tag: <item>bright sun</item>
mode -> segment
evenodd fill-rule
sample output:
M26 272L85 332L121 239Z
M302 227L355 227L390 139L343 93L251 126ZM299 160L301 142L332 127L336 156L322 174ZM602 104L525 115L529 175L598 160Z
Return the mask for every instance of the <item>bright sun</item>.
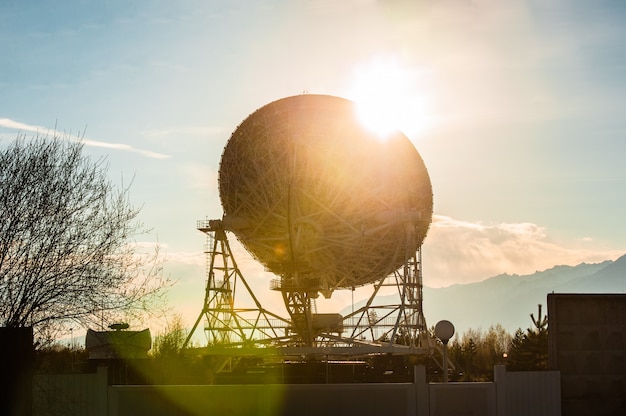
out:
M377 58L355 68L352 87L348 97L357 103L358 117L364 125L382 138L385 138L398 129L409 136L421 133L430 123L426 103L426 96L418 92L419 73L402 67L395 58Z

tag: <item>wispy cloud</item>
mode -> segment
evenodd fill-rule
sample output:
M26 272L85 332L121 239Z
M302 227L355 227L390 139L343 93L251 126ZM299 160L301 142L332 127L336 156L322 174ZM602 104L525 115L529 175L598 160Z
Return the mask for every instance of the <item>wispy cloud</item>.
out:
M575 265L583 262L594 263L609 259L613 260L624 254L626 250L604 249L598 246L588 237L562 244L551 239L548 229L532 223L510 223L486 224L458 220L443 216L435 216L430 232L425 241L423 257L424 261L424 282L426 286L436 287L459 283L467 283L477 281L503 273L518 274L531 274L538 270L544 270L557 265Z
M0 119L0 126L7 128L12 129L27 131L34 131L47 130L41 127L33 126L32 126L22 123L10 119L2 118L4 119Z
M155 152L148 150L136 148L127 144L106 142L85 137L75 137L76 140L79 140L87 146L98 147L137 153L146 157L157 159L164 159L169 158L169 155ZM27 132L45 133L67 137L71 137L63 132L53 129L46 128L41 126L27 124L6 118L0 118L0 126L9 129Z

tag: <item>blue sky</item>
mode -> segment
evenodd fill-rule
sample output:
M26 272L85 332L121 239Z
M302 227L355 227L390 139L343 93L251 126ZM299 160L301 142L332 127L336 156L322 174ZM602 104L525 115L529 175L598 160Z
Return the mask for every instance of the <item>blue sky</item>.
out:
M619 1L414 1L392 0L312 1L117 1L97 2L3 1L0 5L0 146L22 133L30 135L55 129L75 135L84 131L88 154L108 157L112 181L121 184L133 180L131 200L142 208L142 221L153 230L145 241L159 241L167 258L166 271L179 281L170 296L173 307L191 321L200 310L204 280L203 235L195 229L196 219L221 217L216 178L221 152L232 131L254 110L276 99L305 92L336 95L376 103L380 114L390 109L396 123L413 141L428 167L434 190L435 219L424 245L424 282L434 287L480 280L504 272L525 274L557 265L615 259L626 252L626 139L626 52L626 5ZM269 276L242 252L240 263L262 291L268 289ZM336 294L338 304L348 295Z

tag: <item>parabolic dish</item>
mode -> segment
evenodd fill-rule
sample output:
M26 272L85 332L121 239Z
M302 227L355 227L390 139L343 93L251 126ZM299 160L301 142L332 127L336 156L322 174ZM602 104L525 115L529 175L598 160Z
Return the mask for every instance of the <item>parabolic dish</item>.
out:
M269 270L280 276L296 273L315 283L313 289L328 297L334 289L353 288L374 282L398 269L422 244L432 219L432 188L426 167L420 155L406 136L398 131L384 140L365 128L357 119L355 103L339 97L307 94L284 98L261 107L242 122L233 133L223 152L219 173L219 193L224 212L224 227L233 232L246 249Z

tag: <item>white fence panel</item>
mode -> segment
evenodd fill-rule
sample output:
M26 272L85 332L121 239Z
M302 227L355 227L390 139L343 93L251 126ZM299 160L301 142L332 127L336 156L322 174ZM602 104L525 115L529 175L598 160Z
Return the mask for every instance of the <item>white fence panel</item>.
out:
M503 372L499 374L496 368L496 376L497 388L504 393L504 403L500 403L498 416L561 416L561 410L560 372L556 371L547 371ZM503 395L498 394L500 400Z
M35 375L33 381L33 416L107 416L108 399L107 394L107 368L100 368L96 374L71 374Z

